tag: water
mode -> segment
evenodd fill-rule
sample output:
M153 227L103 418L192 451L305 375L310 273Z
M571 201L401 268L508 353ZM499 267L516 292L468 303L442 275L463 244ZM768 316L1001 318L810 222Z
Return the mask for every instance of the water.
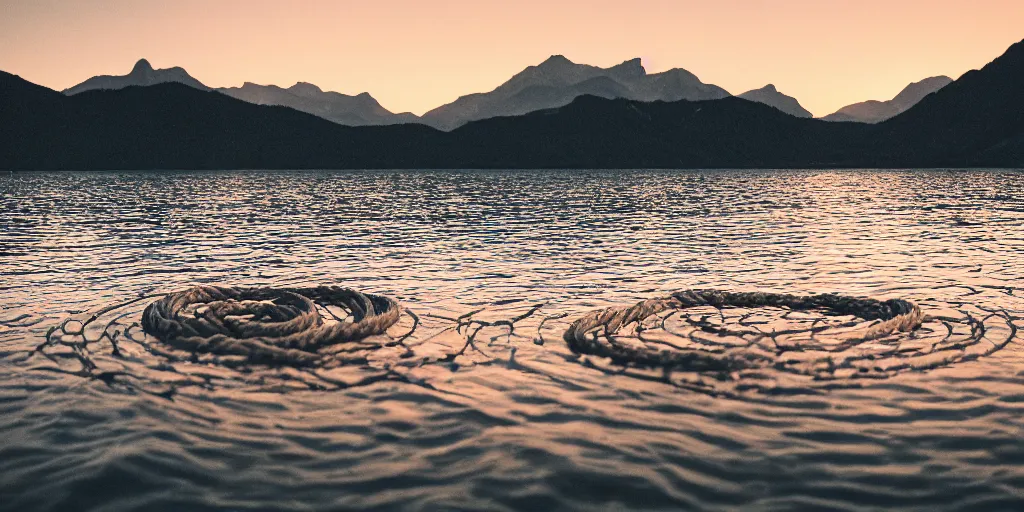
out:
M901 368L888 379L844 380L836 387L763 368L758 376L690 376L708 391L685 389L640 370L628 372L569 353L559 336L570 320L596 308L626 304L690 287L837 294L910 299L931 312L1002 313L988 320L983 349L1024 326L1024 174L1012 171L407 172L17 173L0 180L0 510L55 510L564 509L826 509L1020 510L1024 505L1024 350L1018 337L1001 349L930 371ZM311 390L284 370L241 371L165 363L143 351L111 356L101 340L89 348L97 366L125 370L116 380L76 376L76 360L29 355L53 325L149 292L169 292L202 283L259 286L341 284L394 297L420 314L425 323L411 337L417 355L406 360L383 348L366 367L344 369L346 382L399 368L404 380L386 379L347 389ZM536 304L547 304L508 338L504 328L485 330L455 365L435 361L461 346L465 337L443 330L445 319L483 308L478 318L496 320L521 314ZM184 372L203 385L167 386ZM144 301L127 308L123 322L136 321ZM566 315L538 328L540 317Z

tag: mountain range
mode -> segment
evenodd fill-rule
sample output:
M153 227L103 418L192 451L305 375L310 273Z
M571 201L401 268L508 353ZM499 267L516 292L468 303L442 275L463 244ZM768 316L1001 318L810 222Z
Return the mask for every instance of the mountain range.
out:
M135 65L129 74L121 76L115 75L104 75L93 77L62 92L68 95L73 95L92 90L116 90L131 86L149 86L164 83L180 83L204 91L211 90L209 88L188 74L183 68L177 67L157 70L145 59L141 59Z
M447 168L702 168L913 167L1024 166L1024 74L1024 45L1021 41L981 70L971 71L891 119L875 124L826 121L797 117L770 106L727 95L718 99L641 100L583 95L564 105L521 115L474 120L448 132L418 124L348 127L288 107L256 105L177 81L142 87L94 90L68 96L0 72L0 169L74 169ZM546 73L549 69L571 70L570 85L590 82L614 87L593 70L562 62L553 67L537 66L530 74L560 85L559 73ZM628 62L614 68L612 79L644 83L650 77ZM722 94L705 83L707 94Z
M633 59L609 68L602 68L573 62L561 55L555 55L536 66L530 66L490 92L464 96L451 103L432 110L422 116L422 122L443 130L452 130L471 121L496 117L514 116L545 109L563 106L580 96L589 95L605 98L624 98L645 101L664 101L720 99L731 95L719 86L703 83L694 75L682 69L674 69L661 73L648 75L638 59Z
M117 76L104 75L91 78L62 92L71 96L94 90L118 90L133 86L150 86L165 83L179 83L203 91L216 91L253 104L284 106L320 117L336 123L351 126L380 125L416 122L418 117L410 113L394 114L383 107L367 93L351 96L335 92L326 92L312 84L300 82L289 88L283 88L271 85L259 85L247 82L236 88L210 88L191 76L183 68L154 69L146 59L140 59L129 74Z
M680 68L649 75L638 58L607 68L574 63L562 55L555 55L536 66L530 66L490 92L463 96L453 102L434 109L419 117L411 113L392 113L366 92L354 96L324 91L312 84L301 82L287 88L246 82L240 87L210 89L179 67L155 70L145 59L140 60L127 76L97 76L64 91L69 96L92 90L115 90L130 86L149 86L161 83L181 83L200 90L214 90L238 99L260 105L279 105L315 115L339 124L355 126L420 123L449 131L471 121L495 117L514 116L565 105L582 95L645 101L664 101L720 99L731 95L725 89L702 81L690 72ZM894 116L910 107L922 98L953 81L946 77L934 77L910 85L894 99L886 102L870 101L847 106L824 120L876 123ZM778 91L774 85L770 84L763 88L741 93L739 97L771 106L791 115L803 118L813 117L797 100Z
M217 91L237 99L259 105L273 105L284 106L320 117L339 124L351 126L381 125L417 122L418 117L410 113L395 114L384 108L369 94L364 92L355 96L351 96L335 92L326 92L312 84L300 82L286 89L272 85L259 85L247 82L240 88L221 88Z
M838 121L872 123L878 123L896 116L912 107L930 94L939 90L953 82L951 78L944 76L932 77L910 84L891 100L885 101L878 101L872 100L854 104L844 107L834 113L822 118L827 121Z

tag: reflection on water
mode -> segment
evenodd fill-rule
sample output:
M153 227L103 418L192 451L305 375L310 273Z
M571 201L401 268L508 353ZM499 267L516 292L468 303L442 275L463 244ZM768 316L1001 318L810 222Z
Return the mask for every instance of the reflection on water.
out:
M753 376L698 377L722 393L703 393L570 354L559 337L569 321L589 311L695 287L906 298L934 315L1003 313L1008 320L985 331L992 340L1024 327L1024 174L1017 172L794 172L790 171L454 172L392 172L15 174L0 181L0 460L0 509L155 510L304 510L312 508L467 508L512 509L644 508L764 509L898 507L932 510L1015 510L1024 502L1024 354L1019 339L992 353L980 335L977 356L928 372L906 371L833 388L811 381L785 382L785 394L747 382L780 382L770 366ZM311 390L304 377L282 369L241 371L212 364L169 363L141 349L113 357L106 339L88 347L101 367L123 372L127 379L88 379L57 371L75 371L75 359L26 357L60 321L146 294L176 290L200 283L287 287L340 284L397 298L424 320L408 343L416 357L404 357L397 346L374 351L369 364L326 376L351 384L371 374L401 374L349 388ZM450 319L482 309L473 318L488 322L515 317L545 304L510 333L503 327L485 328L455 364L444 360L466 343L466 332L452 331ZM123 326L136 321L145 301L126 308ZM163 393L174 378L198 384ZM928 336L945 336L938 325Z

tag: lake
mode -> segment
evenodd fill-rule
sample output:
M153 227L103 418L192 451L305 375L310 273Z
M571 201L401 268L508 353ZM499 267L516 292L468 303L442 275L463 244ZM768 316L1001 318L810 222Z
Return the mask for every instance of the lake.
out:
M794 510L799 509L1024 510L1024 310L1024 171L649 171L406 171L13 173L0 178L0 510L325 510L358 509L615 510ZM886 342L864 344L840 355L860 365L822 379L788 358L732 375L622 368L600 358L572 354L561 337L570 321L598 308L627 305L680 290L705 288L809 294L826 293L912 301L931 317L920 330ZM367 349L367 363L320 372L170 360L130 340L147 337L131 327L152 296L200 284L271 287L346 286L395 298L422 320L404 344ZM487 323L522 316L512 334L503 326L483 327L470 347L451 319L468 314ZM79 344L73 328L98 311L103 314ZM782 311L757 311L774 330ZM148 297L110 313L101 310L141 297ZM413 328L406 315L392 333ZM114 347L102 330L117 331Z

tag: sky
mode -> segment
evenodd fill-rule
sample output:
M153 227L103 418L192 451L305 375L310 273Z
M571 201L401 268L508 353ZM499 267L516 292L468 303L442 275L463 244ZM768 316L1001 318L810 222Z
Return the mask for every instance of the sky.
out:
M146 58L157 68L179 66L210 87L240 86L244 81L287 86L303 81L346 94L369 92L391 111L422 113L465 94L491 90L527 66L538 64L555 53L577 62L606 67L639 56L650 73L680 67L735 94L772 83L819 117L848 104L869 99L890 99L910 82L941 74L956 78L968 70L982 67L1024 36L1024 0L518 0L276 0L0 0L0 69L59 91L97 74L127 74L139 58Z

